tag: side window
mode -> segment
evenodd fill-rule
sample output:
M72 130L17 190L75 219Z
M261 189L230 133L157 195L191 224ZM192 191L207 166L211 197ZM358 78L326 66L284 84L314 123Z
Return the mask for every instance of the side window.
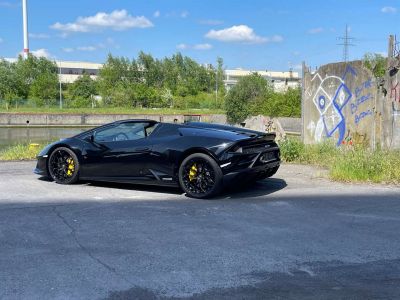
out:
M141 139L146 137L145 129L148 125L148 123L123 123L118 125L95 132L94 140L98 142L110 142L127 141L131 141Z

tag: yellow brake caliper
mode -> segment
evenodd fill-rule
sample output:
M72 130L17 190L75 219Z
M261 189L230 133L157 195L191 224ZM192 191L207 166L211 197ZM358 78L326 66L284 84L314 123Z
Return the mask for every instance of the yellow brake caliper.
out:
M67 161L68 165L67 172L67 176L72 176L75 169L74 162L75 161L71 158L70 157Z
M192 181L196 178L197 173L197 169L196 164L193 164L191 168L190 167L189 176L189 180Z

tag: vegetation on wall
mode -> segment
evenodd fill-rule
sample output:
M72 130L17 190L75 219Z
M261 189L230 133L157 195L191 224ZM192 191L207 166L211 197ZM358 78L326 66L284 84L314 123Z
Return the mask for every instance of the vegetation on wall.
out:
M387 58L380 54L374 53L366 53L363 58L363 62L365 67L372 71L372 72L376 78L382 78L385 76L387 63Z

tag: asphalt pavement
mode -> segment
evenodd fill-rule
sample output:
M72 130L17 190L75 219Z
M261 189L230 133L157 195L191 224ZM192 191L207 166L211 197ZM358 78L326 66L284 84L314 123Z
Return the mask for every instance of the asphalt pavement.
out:
M325 171L306 166L284 165L274 177L245 188L233 187L214 200L197 200L186 197L179 189L134 186L123 184L108 184L84 183L66 186L44 180L33 174L34 162L1 162L0 167L0 299L400 299L400 188L393 186L336 183L325 178Z

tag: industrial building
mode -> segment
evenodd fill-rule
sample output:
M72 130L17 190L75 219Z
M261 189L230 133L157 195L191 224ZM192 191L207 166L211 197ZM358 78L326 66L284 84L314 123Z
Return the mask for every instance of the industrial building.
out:
M224 83L227 90L228 90L237 83L240 78L246 76L253 74L251 73L256 73L263 77L271 82L273 86L275 91L279 92L283 92L290 88L295 88L300 86L301 79L298 72L288 71L289 72L266 71L249 70L237 69L230 70L225 70L225 74Z
M96 79L99 72L103 64L87 62L67 61L55 61L59 69L59 78L62 83L70 83L74 82L77 78L85 73L90 75L94 79Z

